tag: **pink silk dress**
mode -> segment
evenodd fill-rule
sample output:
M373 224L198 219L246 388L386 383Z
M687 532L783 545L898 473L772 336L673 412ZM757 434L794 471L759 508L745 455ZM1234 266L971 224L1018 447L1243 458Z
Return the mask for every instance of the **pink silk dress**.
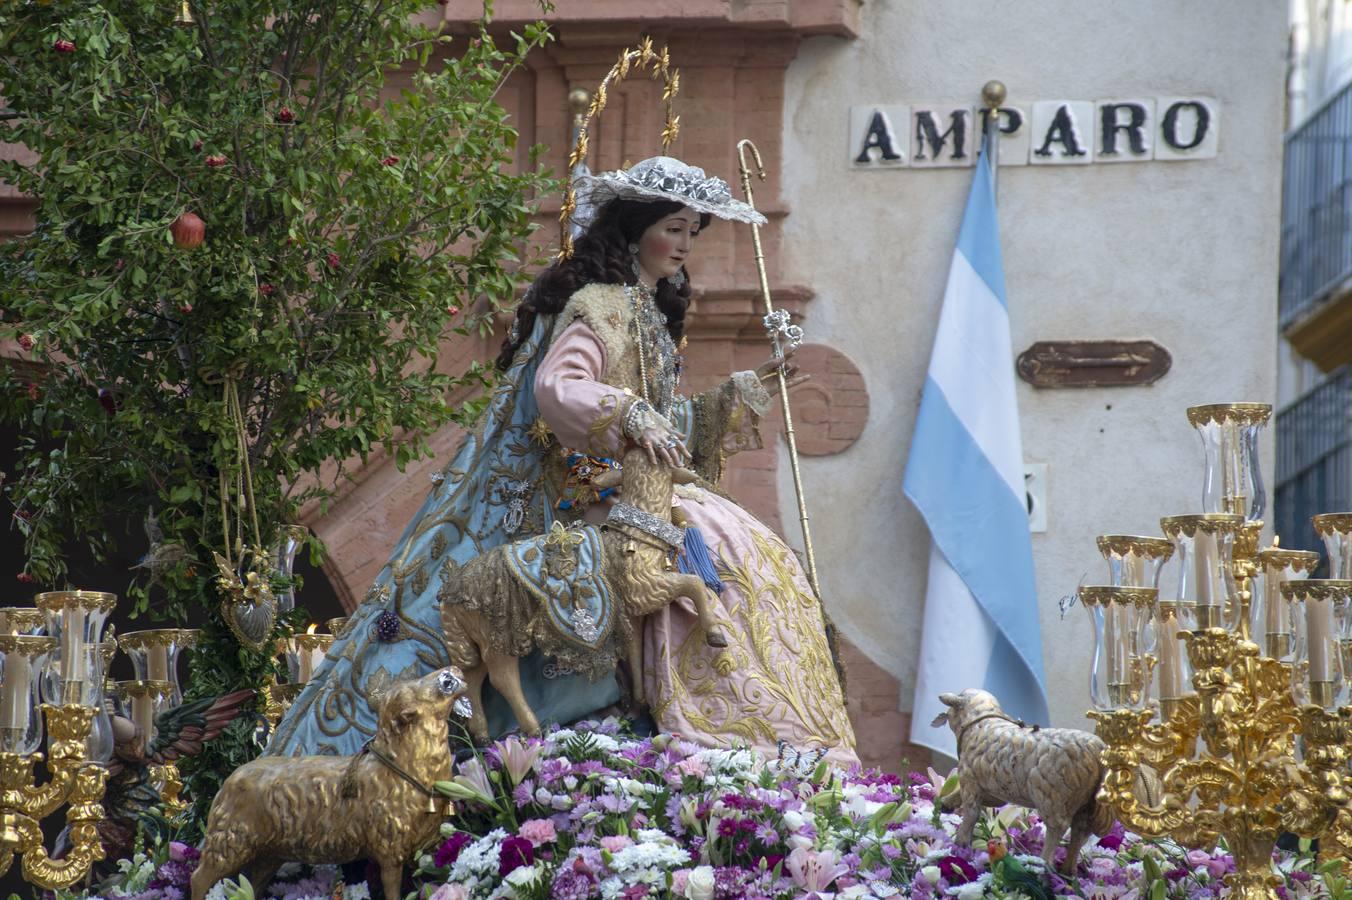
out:
M731 500L695 486L677 486L677 503L705 539L724 585L716 612L730 643L724 651L706 646L692 603L686 598L648 617L644 629L644 682L658 728L708 746L725 747L739 741L774 756L781 740L797 750L824 748L832 761L845 766L857 763L854 737L827 642L822 610L794 553L774 532ZM587 323L578 319L565 327L543 358L535 379L535 395L543 419L562 446L619 458L628 444L614 411L629 399L626 393L601 381L607 370L607 347ZM606 500L587 509L588 521L604 520ZM747 443L730 433L723 445L731 451ZM747 415L741 425L754 429L755 416Z

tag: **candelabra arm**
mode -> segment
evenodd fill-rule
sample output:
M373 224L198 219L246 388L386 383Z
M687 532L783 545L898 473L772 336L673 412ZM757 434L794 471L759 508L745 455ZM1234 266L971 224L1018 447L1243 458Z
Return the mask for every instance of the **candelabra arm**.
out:
M48 890L69 887L87 874L92 864L104 858L104 851L97 832L97 823L105 816L100 801L103 794L107 775L106 769L97 765L87 765L76 771L67 818L70 847L63 859L56 861L51 859L43 845L43 834L36 820L20 816L16 824L20 836L24 880Z
M26 757L11 753L0 753L0 809L11 811L40 820L53 812L63 804L72 787L74 768L64 761L60 763L53 761L50 765L51 779L40 787L33 784L33 765L43 759L41 753Z

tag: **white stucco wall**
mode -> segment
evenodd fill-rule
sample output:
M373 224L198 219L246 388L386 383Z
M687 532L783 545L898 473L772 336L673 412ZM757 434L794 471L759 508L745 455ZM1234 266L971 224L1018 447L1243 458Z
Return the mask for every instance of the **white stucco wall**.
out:
M998 197L1015 354L1039 339L1152 339L1169 348L1174 368L1152 387L1041 391L1018 381L1025 458L1049 464L1048 531L1033 537L1046 668L1054 724L1084 727L1092 631L1081 609L1062 620L1056 602L1080 582L1103 583L1107 570L1093 543L1100 532L1157 534L1160 516L1200 511L1202 450L1183 410L1199 402L1274 401L1280 162L1287 9L1269 0L1143 1L1127 4L1057 0L1029 3L869 0L858 40L819 38L807 41L789 70L785 110L785 196L790 208L784 249L787 278L815 288L806 323L809 340L830 343L854 359L868 382L872 414L862 438L844 454L803 460L824 594L839 624L857 645L901 680L905 709L913 690L928 549L928 532L902 493L902 473L971 169L851 170L844 161L851 104L974 103L987 79L1006 82L1010 105L1031 107L1032 101L1179 96L1214 96L1222 107L1219 155L1212 160L1002 169ZM780 470L783 510L795 508L787 460ZM1271 473L1271 439L1264 466Z

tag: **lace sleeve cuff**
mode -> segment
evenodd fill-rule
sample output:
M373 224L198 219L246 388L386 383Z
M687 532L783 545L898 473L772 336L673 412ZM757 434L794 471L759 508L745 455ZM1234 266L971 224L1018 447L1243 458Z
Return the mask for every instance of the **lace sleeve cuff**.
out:
M763 445L758 429L760 417L770 410L771 396L752 370L733 374L729 380L714 388L696 395L692 401L693 425L688 443L696 472L707 481L718 484L725 470L727 456L745 450L760 449Z

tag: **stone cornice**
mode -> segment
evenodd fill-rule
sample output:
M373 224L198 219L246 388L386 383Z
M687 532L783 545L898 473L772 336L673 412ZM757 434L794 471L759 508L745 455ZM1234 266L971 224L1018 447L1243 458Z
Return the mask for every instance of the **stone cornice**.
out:
M617 0L571 0L545 18L552 26L566 29L576 25L618 24L642 28L645 33L706 28L731 29L746 31L787 31L803 36L826 35L853 38L859 34L863 0L760 0L754 3L735 0L684 0L667 8ZM499 25L514 26L538 20L541 14L537 0L499 0L494 7L494 22ZM444 6L446 22L454 25L474 20L477 16L474 5L466 0L453 0Z

